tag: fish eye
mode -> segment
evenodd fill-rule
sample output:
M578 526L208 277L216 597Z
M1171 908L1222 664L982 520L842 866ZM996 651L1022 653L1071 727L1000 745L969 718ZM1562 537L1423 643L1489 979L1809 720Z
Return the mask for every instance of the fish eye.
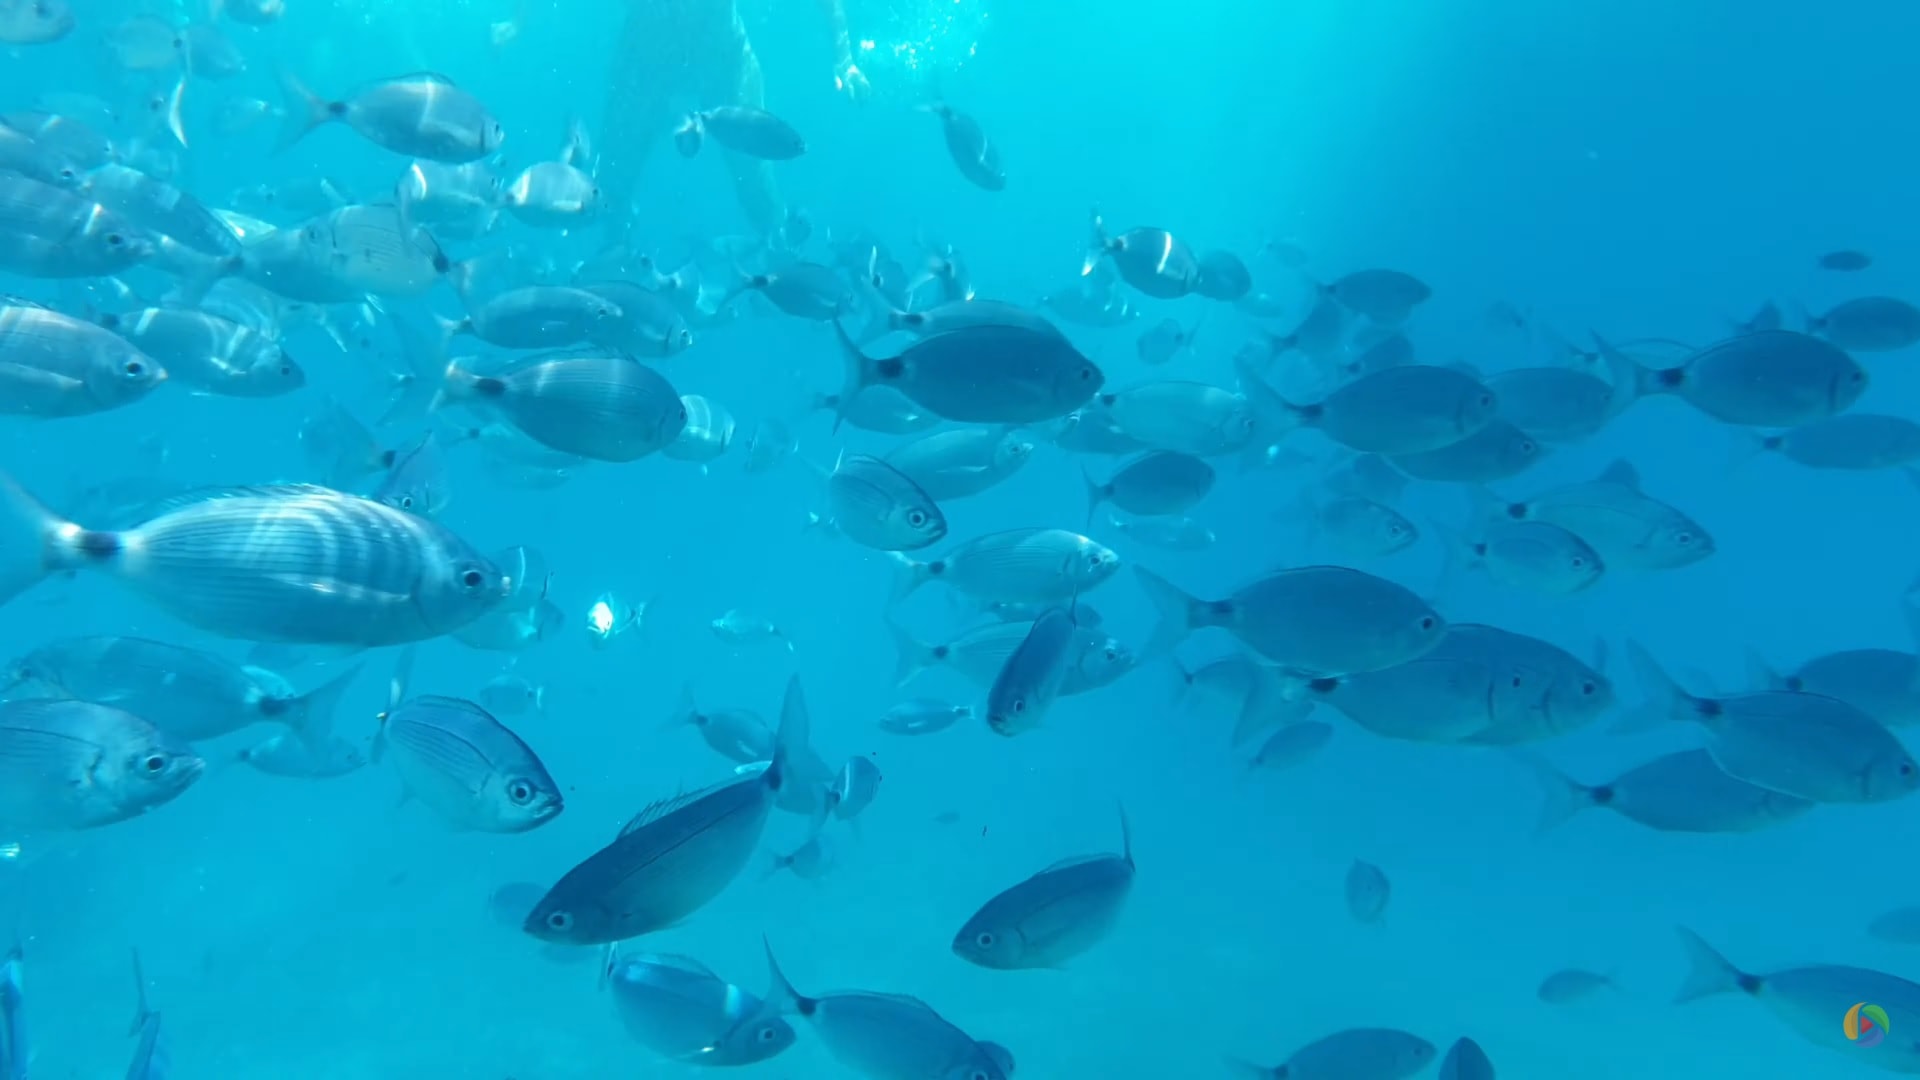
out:
M1419 626L1423 630L1431 630L1435 628L1437 624L1437 619L1433 616L1429 615L1421 618Z
M556 911L549 914L545 920L546 926L550 929L563 932L571 929L574 921L572 915L565 911Z
M970 1080L991 1080L991 1078L985 1070L976 1068L970 1073Z
M769 1044L778 1040L778 1030L770 1026L763 1026L758 1033L758 1038L760 1042Z
M484 584L485 576L480 570L471 568L462 573L460 580L467 589L476 589Z
M407 510L411 510L414 505L414 498L410 495L403 495L399 501L399 508Z
M1523 687L1523 680L1521 676L1516 674L1511 677L1511 686L1517 689Z
M918 509L914 509L909 512L907 518L909 524L917 528L925 525L927 521L927 515L922 511Z
M131 360L126 362L123 368L125 374L131 377L137 378L145 374L146 370L146 365L142 362L138 360Z
M110 233L105 236L106 243L111 247L118 247L124 245L124 237L118 233Z
M976 935L975 944L979 947L984 949L991 948L995 945L996 941L995 935L990 932L982 932Z
M168 764L168 757L162 754L155 753L146 757L142 763L148 774L158 774L164 771Z
M1024 699L1015 699L1011 705L1011 711L1016 714L1024 713L1026 709L1026 703Z
M1915 766L1913 762L1909 761L1903 761L1899 767L1899 774L1903 777L1912 776L1915 771Z
M1494 404L1494 399L1491 393L1482 393L1478 399L1478 404L1483 408L1491 408Z
M1581 691L1584 696L1590 696L1597 692L1597 685L1591 680L1585 680L1581 685Z
M1684 531L1675 534L1674 541L1681 546L1690 546L1693 542L1694 538L1692 533Z
M1582 557L1578 556L1574 556L1571 561L1572 568L1577 570L1584 569L1586 565L1586 560Z
M524 780L515 780L507 787L507 793L510 800L517 805L523 805L531 800L533 796L533 789L531 784Z
M1523 440L1520 446L1523 453L1529 455L1536 453L1538 449L1537 444L1531 440Z

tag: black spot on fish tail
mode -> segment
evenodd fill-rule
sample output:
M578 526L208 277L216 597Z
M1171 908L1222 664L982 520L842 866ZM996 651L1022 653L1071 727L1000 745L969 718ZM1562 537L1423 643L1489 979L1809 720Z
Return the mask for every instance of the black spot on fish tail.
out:
M1511 519L1518 520L1526 520L1529 515L1529 510L1526 504L1522 503L1516 503L1507 505L1506 512L1507 516Z
M1606 806L1612 804L1616 797L1616 792L1611 785L1601 785L1588 790L1587 795L1590 802L1596 806Z
M504 381L496 377L479 377L473 385L475 392L481 396L490 397L503 397L507 389Z
M1719 700L1709 699L1701 699L1694 706L1696 712L1702 717L1717 717L1723 715L1725 710Z
M925 565L926 572L929 577L937 577L943 575L949 567L946 560L936 560Z
M1763 989L1764 979L1759 976L1741 973L1737 984L1742 991L1750 995L1757 995Z
M1229 600L1220 600L1207 603L1203 605L1204 610L1211 615L1223 619L1230 619L1235 613L1234 604Z
M1329 693L1341 686L1341 680L1336 678L1322 677L1313 679L1306 684L1307 689L1312 692L1322 694Z
M904 363L897 357L877 361L874 365L874 372L883 379L891 380L899 378L904 371Z
M1773 435L1762 438L1761 442L1762 448L1770 451L1779 450L1783 444L1783 436L1777 435Z
M124 549L120 535L114 532L85 530L79 533L73 544L74 551L87 561L105 561L116 557Z
M329 116L333 118L342 118L347 114L348 106L346 102L340 101L333 101L326 104L326 111Z
M1685 382L1685 368L1671 368L1658 371L1654 377L1659 387L1667 389L1674 389L1680 387Z

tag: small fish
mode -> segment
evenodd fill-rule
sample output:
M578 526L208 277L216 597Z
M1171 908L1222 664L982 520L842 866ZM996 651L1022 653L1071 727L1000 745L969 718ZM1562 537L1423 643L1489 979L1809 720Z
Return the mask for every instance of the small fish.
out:
M789 762L808 751L810 722L797 675L788 681L773 757L766 767L739 775L708 788L664 799L641 810L611 843L590 855L561 877L524 920L523 931L544 941L584 945L613 943L653 932L677 923L712 900L740 873L756 850L775 802L795 780Z
M700 151L704 137L710 136L724 148L746 156L762 160L789 160L802 156L807 150L805 140L787 122L764 110L742 105L729 105L689 113L673 134L676 146L684 156L692 157Z
M748 438L743 469L750 474L757 474L771 471L798 449L798 440L784 422L769 417L759 422Z
M1360 1028L1344 1030L1312 1042L1298 1050L1281 1065L1267 1067L1236 1061L1230 1062L1240 1074L1251 1080L1258 1078L1337 1078L1341 1080L1406 1080L1425 1071L1438 1055L1437 1048L1425 1040L1411 1034L1393 1029Z
M941 120L945 144L954 163L964 177L979 188L993 192L1004 190L1006 179L999 152L986 136L978 121L942 102L921 107Z
M1537 464L1545 456L1546 450L1535 437L1508 421L1497 418L1480 430L1450 445L1422 453L1395 455L1389 459L1395 468L1417 479L1439 482L1485 484L1516 476Z
M1013 427L992 428L960 428L931 432L894 449L885 456L885 461L920 487L931 499L943 501L977 495L1005 481L1019 471L1032 458L1034 443L1017 438Z
M531 747L479 705L457 698L424 696L398 701L383 714L371 757L375 764L390 757L406 790L458 828L497 833L523 833L554 819L565 807L560 789Z
M663 449L661 453L670 458L705 464L722 456L730 446L736 429L736 421L724 407L703 396L689 394L680 396L688 418L677 438Z
M262 772L279 777L305 779L326 779L340 777L358 770L368 764L367 759L353 742L335 734L320 748L312 747L291 733L278 733L238 753L237 759Z
M8 364L0 368L0 414L47 418L79 416L125 407L143 399L168 378L163 365L108 329L40 307L0 301L0 352L8 356Z
M1391 885L1385 873L1378 867L1357 859L1349 867L1345 881L1345 896L1348 913L1355 921L1373 925L1382 921L1391 897Z
M1238 303L1252 292L1253 282L1251 273L1244 261L1230 251L1211 251L1199 256L1199 274L1194 290L1197 294L1219 302Z
M171 1053L163 1032L161 1014L150 1007L146 994L147 983L138 949L133 951L132 963L137 992L137 1004L132 1029L138 1036L135 1052L126 1073L127 1080L166 1080L172 1072Z
M271 397L295 392L306 384L306 373L280 343L249 328L200 311L149 308L120 315L104 316L101 323L165 367L169 379L175 379L198 391L234 397Z
M561 357L519 367L499 376L475 374L456 362L447 366L443 393L447 401L479 405L495 412L522 433L550 449L591 459L620 463L634 461L672 445L689 422L688 408L672 385L651 367L623 357Z
M1186 244L1164 229L1145 227L1129 229L1116 236L1107 233L1102 217L1097 212L1092 215L1087 255L1082 270L1083 277L1090 276L1098 265L1110 263L1123 281L1149 296L1167 300L1178 299L1197 290L1202 274L1198 258Z
M502 145L505 130L480 101L440 75L421 73L375 83L343 101L329 101L315 94L288 73L281 80L286 98L286 119L278 149L285 150L322 124L341 121L371 143L407 156L454 164L473 162L493 155Z
M800 846L791 852L774 854L770 860L765 876L770 877L782 871L786 871L803 880L818 880L831 870L834 862L833 848L828 844L824 833L815 833Z
M1191 455L1156 449L1123 464L1106 482L1099 482L1083 469L1088 495L1087 521L1090 525L1099 506L1105 501L1136 516L1169 516L1182 514L1203 500L1213 487L1216 471L1204 461Z
M1050 334L1028 325L987 324L964 327L945 334L919 339L894 357L875 358L863 353L836 318L834 322L848 370L835 415L844 419L847 402L870 387L887 386L940 417L965 423L1024 424L1059 418L1090 401L1105 382L1103 372L1056 331Z
M1757 1000L1803 1040L1840 1053L1872 1068L1898 1073L1920 1072L1920 1043L1897 1034L1869 1048L1849 1038L1835 1017L1844 1016L1852 1005L1865 1001L1879 1005L1891 1015L1908 1016L1920 1012L1920 984L1880 971L1836 965L1813 965L1758 975L1739 970L1691 930L1678 929L1690 963L1689 975L1675 999L1677 1004L1726 993L1740 992Z
M0 703L0 828L77 830L113 824L145 813L178 798L201 777L206 764L185 742L168 735L137 715L105 705L69 700L29 699Z
M1818 335L1842 349L1854 352L1872 352L1895 351L1920 343L1920 308L1906 301L1890 297L1867 297L1848 301L1819 316L1809 316L1805 332Z
M1638 472L1626 461L1616 461L1593 480L1560 487L1523 502L1487 507L1482 516L1489 520L1502 516L1518 521L1540 521L1559 526L1583 540L1598 553L1609 570L1673 570L1710 558L1716 549L1715 540L1707 530L1679 510L1644 494Z
M1573 1003L1594 994L1600 990L1615 987L1611 976L1578 969L1566 969L1549 974L1541 983L1536 992L1537 998L1544 1003L1557 1005Z
M921 563L899 553L891 553L897 567L893 601L902 600L927 581L940 580L978 600L1026 603L1065 603L1109 579L1119 568L1119 557L1110 549L1082 535L1058 529L1024 528L985 534L961 545L944 558Z
M970 722L973 716L973 707L969 705L955 705L943 700L922 698L902 702L889 709L879 720L880 730L899 735L924 735L944 730L958 722Z
M1755 437L1750 444L1754 450L1778 453L1790 460L1810 468L1845 470L1872 470L1911 465L1920 460L1920 424L1900 417L1850 412L1797 427L1775 435Z
M1571 531L1549 522L1498 520L1487 522L1472 535L1448 534L1450 554L1466 569L1483 569L1494 581L1509 587L1550 595L1568 595L1594 586L1604 574L1606 564L1592 546Z
M1674 394L1709 416L1726 423L1745 426L1789 428L1835 416L1849 408L1868 388L1868 373L1836 343L1819 337L1783 329L1742 334L1696 351L1671 368L1635 367L1635 396ZM1613 347L1595 338L1603 355Z
M678 706L666 726L670 727L691 726L697 729L705 743L724 757L741 765L770 760L775 748L775 734L758 714L748 710L737 709L704 710L698 705L690 685L683 685Z
M952 951L965 961L992 970L1057 968L1099 944L1113 931L1137 876L1127 819L1121 811L1122 852L1064 859L987 900L962 926L952 940Z
M770 986L760 1010L751 1016L753 1024L795 1014L807 1020L834 1059L853 1073L876 1080L1009 1080L1014 1070L1013 1057L1003 1046L973 1039L925 1003L910 996L846 990L811 998L796 991L782 971L767 945Z
M398 455L372 496L376 500L401 511L425 517L435 517L445 510L451 499L446 474L447 470L442 445L436 433L428 432L416 445Z
M1787 691L1762 691L1721 698L1693 696L1674 682L1642 647L1630 641L1629 655L1650 699L1644 712L1701 724L1713 737L1707 747L1720 767L1736 779L1814 802L1877 802L1903 798L1920 789L1920 766L1885 727L1861 710L1831 697Z
M1625 772L1610 781L1590 786L1576 782L1545 763L1529 759L1546 794L1539 825L1542 830L1556 826L1587 807L1604 807L1648 828L1666 832L1701 833L1738 833L1755 831L1793 820L1814 808L1814 802L1755 785L1726 774L1708 750L1696 749L1667 754Z
M0 43L23 46L52 43L67 36L77 24L69 0L0 0Z
M634 605L623 600L613 592L609 591L601 594L586 611L585 628L590 645L597 651L609 647L629 631L644 629L645 614L652 601Z
M1413 309L1432 296L1431 288L1411 274L1389 269L1368 269L1349 273L1329 283L1319 285L1319 289L1356 313L1383 324L1396 324L1404 321Z
M1155 366L1167 363L1183 351L1190 349L1199 328L1199 322L1190 330L1181 326L1176 320L1169 318L1144 331L1136 342L1136 351L1142 363Z
M813 397L812 408L820 410L832 410L852 427L884 434L909 434L926 431L939 425L942 420L891 387L875 385L858 391L850 398L840 394L818 394Z
M782 629L765 616L736 609L729 609L726 613L712 620L709 625L715 636L730 644L743 645L772 640L782 641L789 652L794 651L794 644Z
M1149 448L1207 457L1229 454L1246 447L1259 432L1260 424L1253 405L1246 397L1209 384L1184 381L1165 381L1137 385L1115 393L1102 395L1097 399L1118 431Z
M1856 272L1867 268L1872 265L1872 257L1865 253L1852 250L1839 250L1824 254L1818 258L1817 265L1822 269L1839 272Z
M1304 517L1311 535L1326 542L1334 550L1349 558L1379 558L1412 547L1421 535L1418 527L1393 507L1362 496L1345 496L1319 502L1310 493L1305 496Z
M403 644L456 631L508 600L513 582L499 567L442 527L374 501L311 485L226 489L200 493L128 531L94 531L61 519L6 476L0 474L0 535L10 539L1 549L33 554L0 564L0 602L53 573L73 569L100 569L187 623L230 637L263 642L358 646Z
M537 716L544 715L545 708L544 697L547 687L535 684L524 676L508 671L495 676L482 686L478 694L479 703L492 713L503 716L519 716L531 712Z
M706 1068L750 1065L777 1056L793 1044L797 1036L791 1026L777 1016L757 1018L763 1002L756 996L724 980L694 959L670 954L624 953L610 945L605 977L623 1026L631 1038L665 1060L697 1063Z
M1187 517L1159 517L1125 521L1109 513L1107 525L1148 546L1171 551L1198 551L1211 547L1216 538L1212 530Z
M1042 614L1030 627L1026 636L1007 658L988 693L985 717L989 728L1002 736L1014 736L1039 727L1058 696L1071 665L1076 629L1071 614L1064 608L1053 608Z
M1881 648L1846 649L1812 658L1789 673L1774 672L1757 654L1748 656L1750 682L1759 688L1819 694L1849 703L1889 727L1920 725L1920 656L1915 652ZM1920 648L1920 608L1904 602L1900 610L1911 642Z
M1136 566L1136 574L1160 613L1161 623L1145 652L1160 656L1198 628L1222 627L1274 663L1292 671L1331 675L1380 670L1412 660L1439 645L1446 632L1446 621L1418 596L1396 583L1347 567L1319 566L1284 570L1263 577L1220 600L1203 600L1189 595L1152 572Z
M1274 430L1282 434L1296 427L1313 427L1329 438L1355 451L1393 456L1418 455L1451 447L1496 422L1498 397L1477 378L1451 368L1417 365L1394 367L1365 375L1343 385L1319 403L1299 406L1285 399L1239 359L1240 381Z
M936 501L900 470L875 456L843 453L825 482L832 526L842 535L866 547L883 551L912 551L932 545L947 536L947 521Z
M827 794L827 801L833 816L840 820L852 820L861 814L872 802L877 795L882 776L877 766L867 757L857 756L848 759L837 774Z
M1268 738L1249 762L1249 768L1280 770L1296 766L1317 754L1332 737L1333 729L1331 725L1318 721L1297 721L1284 725Z

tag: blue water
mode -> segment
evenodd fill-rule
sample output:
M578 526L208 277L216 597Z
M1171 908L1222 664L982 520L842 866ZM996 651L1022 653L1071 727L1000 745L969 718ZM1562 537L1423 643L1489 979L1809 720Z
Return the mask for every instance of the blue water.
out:
M1061 705L1038 733L1007 741L974 724L921 741L879 735L873 722L891 703L887 557L802 531L819 489L805 466L746 476L736 450L706 470L663 458L585 469L555 493L493 486L470 455L454 455L448 526L486 550L530 543L554 566L553 595L577 622L602 591L658 600L642 632L595 651L575 624L515 667L550 690L545 718L515 723L566 788L567 813L526 836L454 834L375 767L327 783L274 780L228 761L249 735L206 751L223 763L177 802L126 824L52 841L0 875L0 926L27 941L37 1077L117 1076L131 1050L129 946L139 946L181 1077L539 1079L687 1076L626 1040L589 962L559 965L484 910L495 885L557 877L645 803L727 772L691 730L664 728L685 683L706 703L775 712L789 673L804 680L823 757L873 754L886 785L823 881L744 878L685 924L647 941L759 990L764 933L801 990L858 987L919 995L972 1034L1012 1048L1022 1077L1200 1078L1224 1074L1223 1055L1271 1063L1344 1026L1400 1026L1444 1047L1469 1034L1519 1080L1849 1078L1874 1071L1803 1041L1750 999L1669 1004L1685 970L1673 925L1691 926L1748 971L1842 962L1920 978L1920 957L1866 938L1865 920L1920 893L1906 845L1915 804L1834 806L1753 836L1664 835L1597 811L1536 837L1537 790L1527 770L1499 753L1383 741L1343 725L1325 754L1291 773L1251 775L1227 750L1227 721L1178 706L1163 664ZM1294 238L1324 271L1392 265L1435 286L1411 331L1426 363L1518 364L1522 349L1483 320L1497 300L1565 333L1708 340L1770 296L1817 311L1856 294L1919 294L1909 74L1920 9L1885 3L1330 3L847 0L876 96L858 107L833 94L826 37L812 4L740 1L776 111L808 135L809 154L778 169L783 191L823 229L869 228L904 250L921 229L959 245L985 295L1029 302L1078 271L1089 208L1252 256L1267 238ZM1916 571L1920 497L1899 473L1812 473L1770 455L1729 469L1738 436L1671 399L1643 402L1589 444L1565 449L1501 491L1518 498L1631 459L1653 492L1711 528L1719 553L1678 573L1611 578L1592 594L1547 601L1466 578L1438 598L1447 616L1539 635L1587 658L1603 640L1623 699L1637 698L1620 646L1635 639L1695 684L1739 685L1749 647L1783 666L1841 647L1910 648L1896 604ZM496 110L517 167L557 150L570 114L597 132L620 4L533 0L519 38L495 50L486 29L511 3L289 1L289 17L261 31L230 27L252 70L189 100L178 182L216 206L231 189L324 172L354 191L384 191L398 162L335 125L276 157L265 134L222 140L204 122L222 96L274 97L276 63L329 93L412 69L443 71ZM54 503L91 482L145 475L220 484L309 478L294 432L328 393L365 415L377 410L380 346L349 356L306 329L289 342L313 377L305 393L261 402L166 394L121 412L0 428L0 463ZM1116 799L1130 812L1140 880L1114 938L1061 971L1002 973L968 967L947 950L954 928L993 892L1062 857L1116 847ZM722 400L746 428L838 386L841 365L826 327L761 316L711 331L664 368L678 390ZM1100 539L1203 596L1310 555L1285 513L1299 475L1229 470L1198 516L1221 536L1209 553L1178 555ZM50 584L0 610L0 653L70 634L139 634L240 652L178 625L97 575ZM661 247L743 230L718 158L682 159L661 147L639 197L640 236ZM72 38L0 62L0 106L63 90L137 103L145 91L102 59L98 30L132 8L97 0ZM948 508L954 536L1080 521L1079 463L1046 447L1003 489ZM974 190L952 170L933 121L909 108L938 93L982 120L1009 163L1005 193ZM1628 738L1583 731L1543 751L1592 783L1697 737L1681 729ZM437 642L422 649L416 687L469 694L501 668L498 658ZM1355 857L1386 868L1395 892L1383 926L1357 926L1343 910L1342 878ZM1920 413L1911 353L1872 357L1871 412ZM1213 315L1185 377L1224 382L1251 322ZM1118 386L1137 378L1136 325L1070 333ZM1536 1001L1538 980L1570 965L1614 974L1621 989L1568 1008ZM795 426L807 460L893 445L815 414ZM735 606L770 616L796 646L726 646L704 625ZM1144 642L1153 611L1124 573L1093 597L1122 638ZM793 1051L742 1074L792 1080L846 1076L807 1031ZM389 659L377 653L342 713L342 728L371 735ZM1438 548L1429 543L1371 568L1424 592L1439 580ZM930 637L959 618L935 586L898 616ZM1813 256L1847 246L1881 257L1862 275L1821 275ZM1458 519L1456 494L1420 490L1416 517ZM1306 299L1295 276L1263 259L1260 287ZM507 229L575 260L595 245ZM914 693L978 695L948 671ZM1132 296L1152 320L1201 310ZM773 848L797 842L799 821L779 818ZM1188 659L1224 652L1225 639L1199 638Z

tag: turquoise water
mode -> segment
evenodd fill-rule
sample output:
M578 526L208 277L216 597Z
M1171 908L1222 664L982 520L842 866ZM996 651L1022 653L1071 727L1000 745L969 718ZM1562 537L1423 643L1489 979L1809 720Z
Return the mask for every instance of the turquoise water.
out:
M873 722L891 703L887 557L802 530L819 488L802 464L748 476L736 450L706 470L663 458L585 469L552 493L496 486L471 455L453 455L448 525L486 550L529 543L554 566L553 597L577 624L601 592L656 600L643 631L596 651L574 624L514 668L549 689L545 717L514 722L566 789L567 813L526 836L452 833L377 767L328 782L279 781L229 762L247 734L206 750L220 765L176 803L120 826L37 842L0 877L0 922L27 942L36 1077L117 1076L130 1050L128 947L139 946L181 1077L542 1079L688 1076L625 1038L590 960L560 965L485 911L495 885L557 877L648 801L721 778L728 767L689 730L664 728L686 682L704 703L775 713L788 674L804 679L823 757L873 754L886 784L822 881L744 878L685 924L648 940L759 991L764 933L801 990L855 987L916 994L974 1035L1012 1048L1022 1077L1200 1078L1224 1074L1223 1055L1271 1063L1344 1026L1403 1027L1444 1047L1470 1034L1507 1077L1565 1080L1867 1077L1869 1064L1807 1044L1750 999L1669 1004L1685 973L1674 924L1691 926L1749 972L1836 962L1920 977L1920 955L1866 937L1870 917L1920 896L1906 844L1915 804L1832 806L1752 836L1660 835L1598 811L1537 837L1538 790L1526 769L1498 752L1382 741L1343 724L1326 753L1293 772L1251 775L1226 747L1227 721L1177 704L1164 663L1061 705L1037 734L1006 741L974 724L915 741L878 734ZM828 39L812 4L740 2L775 111L807 134L808 155L778 169L782 190L822 231L868 227L904 251L920 229L958 245L985 295L1029 302L1078 271L1089 208L1239 252L1301 311L1306 287L1257 248L1291 237L1325 270L1392 265L1435 286L1411 332L1426 363L1518 364L1525 346L1487 328L1487 307L1505 301L1565 333L1707 341L1769 297L1817 311L1857 294L1914 295L1913 141L1903 97L1920 10L1854 0L1816 6L1625 2L1586 8L1508 3L1112 4L847 0L851 35L876 93L860 106L833 93ZM1729 469L1738 437L1673 400L1654 400L1498 489L1515 497L1593 475L1620 457L1715 534L1717 555L1673 574L1620 577L1575 598L1531 598L1468 577L1435 598L1448 617L1538 635L1586 657L1604 639L1622 699L1638 699L1620 645L1635 639L1695 684L1739 685L1749 647L1782 666L1843 647L1910 648L1896 604L1916 571L1917 498L1899 473L1815 473L1770 456ZM280 24L233 32L251 70L222 86L190 87L176 181L215 206L233 189L325 173L353 191L383 192L399 161L336 126L275 157L266 132L222 139L206 125L225 97L277 98L270 72L283 64L326 93L414 69L442 71L496 111L516 168L555 151L573 114L604 141L603 95L621 13L613 2L526 3L518 37L495 48L487 31L513 4L291 1ZM88 484L129 476L223 484L311 478L295 432L325 395L377 412L385 344L343 354L309 328L289 338L313 385L265 402L169 394L121 412L0 428L0 464L56 505ZM1061 857L1114 848L1116 799L1130 814L1140 879L1114 937L1063 970L1004 973L968 967L948 951L952 931L992 893ZM838 386L841 365L827 327L758 316L712 330L664 367L678 390L722 400L746 429ZM1312 554L1285 514L1299 475L1231 466L1197 515L1221 537L1206 554L1164 553L1103 536L1123 555L1209 597ZM18 654L55 635L135 633L241 653L173 622L98 575L50 584L0 610L0 652ZM133 10L101 0L71 37L0 63L0 105L68 91L106 99L136 138L147 84L104 59L98 29ZM717 158L682 159L661 147L636 198L639 237L659 250L744 229ZM1046 446L1005 488L949 509L955 538L1034 524L1080 526L1079 462ZM962 182L918 104L938 93L983 121L1009 166L1008 190L990 195ZM1559 766L1592 783L1698 737L1687 729L1614 737L1600 726L1542 747ZM415 686L469 694L501 669L497 658L441 641L422 648ZM1355 857L1386 868L1395 894L1382 926L1347 918L1341 881ZM1909 352L1872 357L1872 411L1914 414L1920 391ZM1212 315L1186 377L1223 382L1252 322ZM1564 966L1614 973L1620 991L1559 1008L1535 1000L1539 979ZM1071 334L1117 385L1138 378L1133 325ZM1123 639L1145 642L1154 612L1126 574L1093 597ZM795 425L804 459L894 444L815 414ZM770 616L796 646L726 646L704 625L734 607ZM742 1075L794 1080L847 1076L804 1029L795 1049ZM343 729L370 736L385 699L386 654L375 654L340 714ZM1369 569L1431 592L1442 560L1429 541ZM898 615L929 636L960 625L932 587ZM509 229L563 262L593 254L597 237ZM1813 257L1846 246L1879 256L1862 275L1821 274ZM1415 517L1458 519L1457 494L1416 489ZM1204 302L1135 299L1149 315L1190 321ZM943 671L913 692L978 695ZM804 830L783 816L768 841L784 851ZM1189 661L1225 651L1210 635L1186 647Z

